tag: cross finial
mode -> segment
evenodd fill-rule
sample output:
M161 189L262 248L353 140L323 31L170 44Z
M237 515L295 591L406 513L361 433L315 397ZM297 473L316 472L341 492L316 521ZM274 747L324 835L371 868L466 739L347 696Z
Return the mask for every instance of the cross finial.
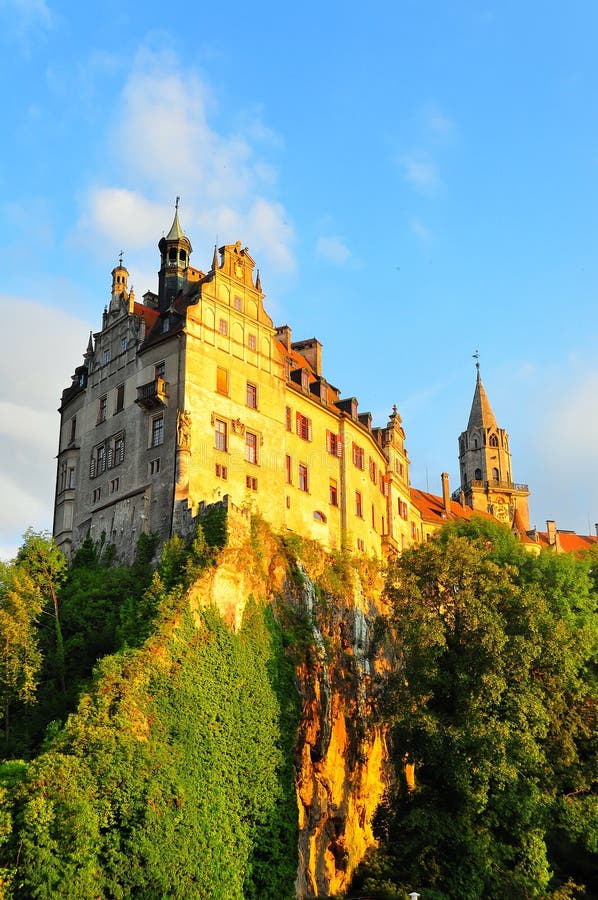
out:
M123 258L124 252L122 249L119 254L119 265L122 269L123 262Z
M177 195L176 197L175 204L175 210L178 211L180 199L180 196Z
M476 361L475 365L478 373L479 374L480 367L480 363L479 361L480 357L479 350L476 349L476 350L472 356Z

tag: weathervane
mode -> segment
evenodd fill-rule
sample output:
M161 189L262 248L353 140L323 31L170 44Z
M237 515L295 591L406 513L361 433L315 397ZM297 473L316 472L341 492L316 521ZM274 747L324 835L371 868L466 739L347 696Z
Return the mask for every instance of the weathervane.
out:
M119 267L123 268L122 267L123 263L123 258L124 252L122 249L119 254Z
M175 210L178 211L180 199L180 196L177 195L176 197L175 204Z
M479 350L476 349L476 350L472 356L476 361L475 365L479 375L480 365L479 361L480 357Z

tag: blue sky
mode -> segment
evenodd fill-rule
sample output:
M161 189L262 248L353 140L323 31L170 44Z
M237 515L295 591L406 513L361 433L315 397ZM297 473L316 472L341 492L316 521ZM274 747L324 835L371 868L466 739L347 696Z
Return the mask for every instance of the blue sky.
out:
M194 246L193 264L208 268L214 243L242 241L258 262L268 310L277 324L290 323L295 340L316 336L324 343L324 374L382 425L395 402L405 425L413 485L440 493L440 472L447 470L458 487L457 437L466 424L475 383L472 353L479 348L484 383L499 422L511 435L514 479L530 483L532 525L555 517L558 526L588 533L598 519L598 322L598 59L595 52L598 12L595 2L414 2L255 4L128 3L77 4L42 0L0 0L0 59L4 126L0 149L0 259L2 263L0 355L0 554L10 555L26 526L50 527L60 391L66 386L109 297L110 272L121 249L138 297L157 286L157 241L171 222L174 196L181 195L181 221Z

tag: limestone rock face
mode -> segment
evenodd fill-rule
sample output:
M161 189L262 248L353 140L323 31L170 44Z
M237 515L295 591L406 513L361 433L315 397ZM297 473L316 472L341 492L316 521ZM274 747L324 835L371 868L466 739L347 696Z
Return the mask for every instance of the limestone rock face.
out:
M303 697L303 708L297 746L296 780L299 820L299 862L296 889L298 898L306 898L342 894L349 886L354 871L368 848L375 844L372 828L373 816L388 784L389 776L386 734L374 721L374 692L381 665L372 642L372 603L366 603L356 579L350 597L329 598L325 606L319 599L313 584L306 576L303 592L304 603L310 616L313 636L312 651L297 670L298 684ZM368 616L364 612L364 606L370 607Z

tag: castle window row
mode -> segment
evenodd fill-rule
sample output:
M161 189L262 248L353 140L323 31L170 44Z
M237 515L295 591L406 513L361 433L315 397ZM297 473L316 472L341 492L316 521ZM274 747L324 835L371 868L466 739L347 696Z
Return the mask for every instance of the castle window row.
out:
M58 491L62 492L68 489L75 489L75 481L76 471L75 467L71 466L70 467L66 461L61 463L59 470Z
M92 452L90 462L90 478L94 478L100 475L105 471L119 465L123 462L125 455L125 439L123 434L111 438L107 441L95 447Z

